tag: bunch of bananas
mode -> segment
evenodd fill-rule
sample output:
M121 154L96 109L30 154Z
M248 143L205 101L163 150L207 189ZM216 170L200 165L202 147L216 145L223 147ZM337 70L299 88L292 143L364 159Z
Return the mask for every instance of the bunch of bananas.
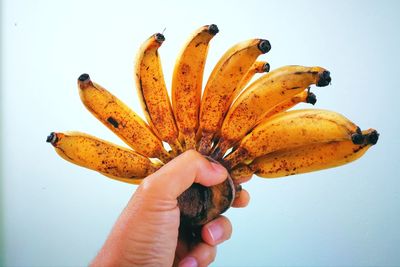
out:
M189 221L191 225L201 225L223 212L231 205L235 195L240 194L240 183L253 174L267 178L280 177L314 171L339 166L358 159L373 145L377 142L379 134L373 129L363 131L347 118L335 112L317 109L288 110L300 103L316 104L316 96L309 91L312 84L323 88L331 83L330 72L321 67L285 66L271 71L268 63L256 59L271 49L269 40L253 39L237 43L224 54L211 72L202 94L203 73L210 41L219 31L215 24L202 26L191 35L178 56L172 78L172 105L167 91L158 50L166 38L160 33L153 35L144 42L137 55L134 73L138 92L147 122L143 120L125 104L106 89L91 80L88 74L82 74L78 79L79 94L83 103L90 112L125 142L131 149L124 148L92 136L78 132L52 132L47 139L61 157L73 163L99 172L111 178L128 183L139 184L143 179L186 150L194 149L211 159L219 162L227 168L231 176L223 184L208 188L195 184L178 199L183 219ZM249 85L250 80L258 73L266 73ZM162 142L168 143L171 148L168 152ZM193 214L193 209L202 210L201 214Z

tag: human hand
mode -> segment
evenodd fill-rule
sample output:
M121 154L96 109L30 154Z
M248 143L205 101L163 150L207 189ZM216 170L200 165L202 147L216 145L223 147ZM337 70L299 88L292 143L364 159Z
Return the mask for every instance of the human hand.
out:
M203 226L201 232L202 241L192 247L179 239L179 230L180 214L177 202L177 197L194 183L199 183L205 186L211 186L223 182L227 176L227 170L220 165L209 161L195 151L186 151L153 174L147 177L138 188L115 224L103 247L92 263L92 266L170 266L174 265L185 266L206 266L214 260L216 255L216 246L230 238L232 231L232 225L226 217L221 216ZM238 207L246 206L249 200L249 194L243 189L238 197L234 200L233 206Z

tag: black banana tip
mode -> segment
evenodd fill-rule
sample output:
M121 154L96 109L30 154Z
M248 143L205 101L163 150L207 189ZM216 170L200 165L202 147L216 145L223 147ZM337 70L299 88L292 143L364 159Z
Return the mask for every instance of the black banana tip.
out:
M90 80L90 76L88 74L84 73L85 74L81 74L78 78L78 79L80 82L84 82Z
M218 27L216 26L218 25L212 24L210 26L209 24L208 31L211 35L216 35L219 31Z
M320 87L322 87L326 86L330 84L331 80L330 72L328 71L324 71L320 74L319 79L316 85Z
M165 41L165 36L163 34L159 33L155 34L155 39L158 43L162 44L161 43Z
M360 133L354 133L351 135L351 139L353 143L353 144L360 145L364 143L365 137L365 136Z
M306 102L310 104L315 105L316 101L317 103L317 98L315 94L311 92L309 92L306 99Z
M51 132L48 136L47 135L46 142L51 143L53 145L55 145L56 144L58 140L57 136L55 132Z
M368 144L375 145L378 141L379 137L379 133L375 130L372 131L366 135L366 140Z
M267 40L261 39L258 45L259 50L263 53L266 53L270 51L271 47L271 45L269 41Z
M270 64L269 63L265 63L263 67L263 72L269 72L270 70Z

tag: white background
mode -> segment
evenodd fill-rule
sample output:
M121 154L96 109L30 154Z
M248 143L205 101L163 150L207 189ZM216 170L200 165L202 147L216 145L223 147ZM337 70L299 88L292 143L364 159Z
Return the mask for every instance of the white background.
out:
M282 179L268 180L255 177L244 187L251 193L252 201L247 209L231 209L226 213L235 227L232 239L219 247L216 266L400 266L400 243L399 120L398 116L399 84L399 6L396 1L196 1L85 1L5 0L2 4L2 99L2 151L3 253L5 266L83 266L88 264L102 244L118 215L136 188L110 180L96 173L73 165L59 158L45 140L50 131L79 130L121 144L119 140L87 111L80 102L76 87L76 79L83 72L89 73L93 80L103 85L141 114L132 76L134 56L142 41L152 34L165 30L166 41L160 50L167 84L170 84L175 57L189 34L201 25L216 23L221 32L213 39L205 73L206 78L223 52L236 42L255 37L270 39L272 50L260 58L268 60L273 68L288 64L319 65L331 70L333 80L331 86L311 89L318 97L317 108L331 109L344 114L365 129L376 128L382 134L379 143L360 160L344 167Z

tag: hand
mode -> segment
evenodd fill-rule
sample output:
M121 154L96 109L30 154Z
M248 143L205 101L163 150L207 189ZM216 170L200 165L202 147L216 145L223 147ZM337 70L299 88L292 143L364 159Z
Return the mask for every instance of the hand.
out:
M191 248L179 239L178 233L180 214L177 204L177 197L194 183L199 183L205 186L211 186L223 182L227 176L227 170L220 165L209 161L195 151L187 151L174 159L159 170L146 178L138 188L117 221L103 247L92 263L92 266L170 266L178 264L182 266L206 266L214 260L216 255L216 246L231 237L232 227L227 217L221 216L203 226L201 233L202 241ZM246 191L242 190L239 197L235 199L233 206L240 207L246 206L250 198Z

